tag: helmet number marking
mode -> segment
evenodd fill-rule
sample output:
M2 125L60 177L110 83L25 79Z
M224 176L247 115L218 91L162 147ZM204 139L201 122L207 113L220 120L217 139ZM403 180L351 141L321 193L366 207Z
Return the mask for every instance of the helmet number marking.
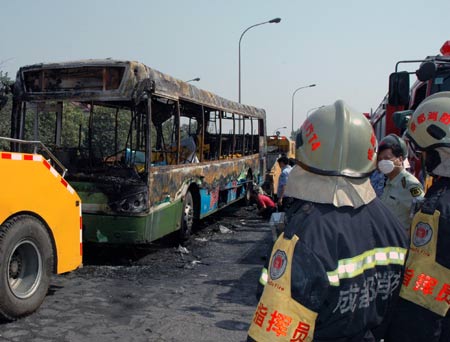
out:
M308 144L312 145L311 146L311 150L314 151L321 145L318 135L314 132L314 127L310 121L308 120L307 119L304 123L305 135L308 140Z
M371 147L369 147L368 152L367 158L372 161L374 157L375 153L376 138L374 133L372 130L372 134L370 140Z

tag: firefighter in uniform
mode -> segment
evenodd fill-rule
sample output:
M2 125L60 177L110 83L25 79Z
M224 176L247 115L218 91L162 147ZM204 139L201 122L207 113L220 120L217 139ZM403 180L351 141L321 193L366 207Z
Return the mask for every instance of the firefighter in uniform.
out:
M409 237L409 231L412 218L411 215L411 207L423 200L424 194L423 188L419 180L413 175L405 170L403 163L407 160L408 152L407 146L403 139L394 134L389 134L379 142L378 151L378 169L387 176L387 181L385 185L383 193L380 198L385 205L397 216L403 225Z
M426 98L416 109L408 123L407 135L413 145L422 152L427 172L433 174L433 184L426 193L425 200L420 209L413 218L411 229L411 239L409 253L405 267L405 273L402 284L399 302L385 341L394 342L401 341L416 342L420 341L433 342L446 342L450 341L450 180L450 92L441 92Z
M363 115L350 109L343 101L337 101L333 105L322 107L311 115L303 124L297 137L296 157L298 165L291 171L286 190L286 196L294 198L286 211L287 221L284 231L275 243L269 260L261 275L260 282L264 287L248 332L248 341L268 342L285 341L374 341L383 335L385 323L400 289L402 271L406 253L407 237L401 224L376 196L368 178L376 165L376 140L369 122Z

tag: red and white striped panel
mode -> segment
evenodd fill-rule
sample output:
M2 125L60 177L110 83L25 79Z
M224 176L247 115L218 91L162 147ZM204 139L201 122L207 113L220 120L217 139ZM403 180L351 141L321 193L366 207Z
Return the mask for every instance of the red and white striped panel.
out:
M80 254L82 257L83 253L83 233L82 216L82 206L80 202L79 206L80 224Z
M4 159L20 161L24 160L25 161L30 161L41 162L50 172L54 177L60 177L61 184L72 194L76 193L74 190L62 176L51 166L49 162L40 155L34 154L27 154L8 152L1 152L0 155L1 159Z

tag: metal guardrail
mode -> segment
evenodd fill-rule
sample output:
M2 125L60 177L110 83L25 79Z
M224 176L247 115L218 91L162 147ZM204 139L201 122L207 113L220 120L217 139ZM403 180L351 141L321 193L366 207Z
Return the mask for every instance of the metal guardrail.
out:
M35 148L33 148L33 154L37 154L39 149L45 152L53 163L57 165L60 169L60 173L62 173L62 177L64 177L68 170L65 167L43 143L39 141L32 141L3 137L0 136L0 140L8 141L9 142L16 143L20 145L31 145ZM14 152L20 152L18 151L11 151Z

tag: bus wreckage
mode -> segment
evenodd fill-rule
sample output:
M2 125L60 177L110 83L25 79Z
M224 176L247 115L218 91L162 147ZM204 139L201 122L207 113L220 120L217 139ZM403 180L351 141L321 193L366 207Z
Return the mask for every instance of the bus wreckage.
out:
M11 133L12 138L42 141L67 169L66 178L82 198L84 240L89 242L145 244L178 230L182 239L188 238L196 221L245 196L250 184L264 181L266 144L265 135L265 110L231 101L150 68L141 63L106 59L33 65L20 68L14 87Z

